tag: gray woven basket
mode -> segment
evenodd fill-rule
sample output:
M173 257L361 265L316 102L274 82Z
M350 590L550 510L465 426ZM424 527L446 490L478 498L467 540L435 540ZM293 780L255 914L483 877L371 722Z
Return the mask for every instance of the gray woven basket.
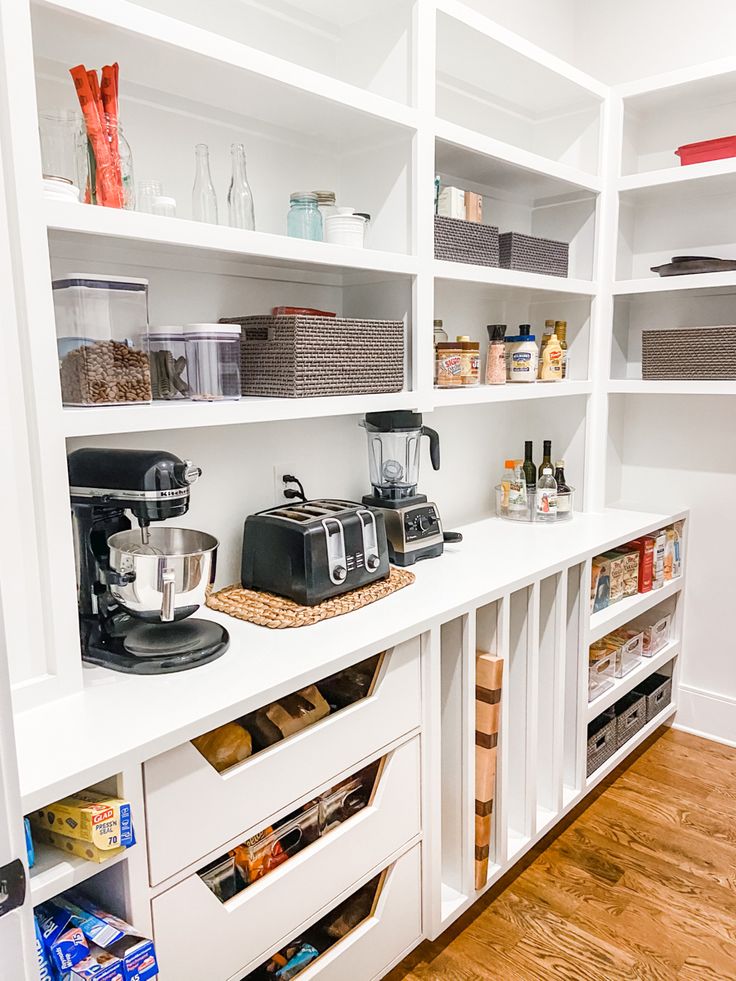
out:
M647 330L642 331L642 379L647 380L736 380L736 326L717 326L681 329Z
M498 228L494 226L436 215L434 219L434 258L448 261L469 263L495 267L499 267L499 235Z
M221 323L237 323L241 325L241 391L244 396L299 398L338 395L399 392L404 388L404 323L400 321L359 320L335 317L259 315L236 318L222 318Z
M646 697L634 691L622 697L614 706L616 723L616 745L619 749L629 740L646 724L647 716Z
M650 721L667 707L671 703L672 691L672 678L664 675L655 673L637 685L635 691L646 699L646 722Z
M568 277L569 245L565 242L536 237L516 232L506 232L499 235L500 264L502 268L563 277Z
M611 757L617 748L616 735L616 718L612 707L591 722L588 727L587 752L587 776L589 776Z

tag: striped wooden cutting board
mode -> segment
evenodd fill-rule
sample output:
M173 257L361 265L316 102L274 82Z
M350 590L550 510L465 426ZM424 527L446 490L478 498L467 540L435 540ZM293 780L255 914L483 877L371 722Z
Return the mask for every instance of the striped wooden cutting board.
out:
M503 669L503 659L483 652L476 652L476 712L475 757L475 888L481 888L487 883L494 795L496 779L497 745L500 717L500 705Z

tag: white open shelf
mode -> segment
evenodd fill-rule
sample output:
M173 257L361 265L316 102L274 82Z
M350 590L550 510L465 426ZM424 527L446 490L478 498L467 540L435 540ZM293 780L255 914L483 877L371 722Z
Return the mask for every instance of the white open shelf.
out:
M603 610L592 614L590 618L589 635L588 642L592 643L600 639L617 628L638 617L663 601L675 595L681 591L684 579L680 576L667 582L658 589L619 600Z
M736 292L736 271L717 272L660 277L652 273L650 277L640 277L632 279L624 279L613 282L613 295L625 295L659 293L674 293L678 294L689 293L696 295L706 291L723 292Z
M447 389L435 389L433 395L434 404L437 409L444 406L526 401L540 399L550 399L590 395L593 386L587 381L563 381L558 383L546 383L491 385L482 385L474 387Z
M613 754L601 767L596 770L586 779L585 788L586 792L592 789L614 770L640 745L647 740L652 733L662 725L671 719L677 709L677 705L675 700L649 722L644 725L640 731Z
M127 859L129 850L123 852L103 863L94 863L77 856L69 855L58 849L44 844L36 844L35 849L35 865L30 871L30 890L31 900L34 906L53 898L68 889L81 884L102 871Z
M610 379L608 387L608 391L613 394L650 395L682 395L703 396L736 395L736 381L682 381L678 380L666 381L649 381L638 379Z
M641 658L640 663L624 677L615 679L614 684L599 696L587 704L587 721L590 722L634 688L643 680L677 657L680 653L681 645L679 641L669 641L664 648L652 657L648 658Z
M434 274L436 279L452 280L515 290L543 292L549 296L574 295L583 296L593 296L596 292L596 284L588 280L552 276L477 265L468 263L434 260Z
M666 168L623 176L618 180L618 189L620 193L656 194L657 189L669 187L676 189L691 184L702 184L704 190L709 191L720 183L728 184L736 181L736 157Z

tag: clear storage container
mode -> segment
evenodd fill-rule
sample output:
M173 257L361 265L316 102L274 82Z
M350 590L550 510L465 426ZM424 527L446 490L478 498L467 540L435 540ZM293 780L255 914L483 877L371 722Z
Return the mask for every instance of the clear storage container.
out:
M646 623L642 617L633 622L630 626L643 632L643 645L642 654L646 657L650 657L657 653L668 643L671 623L671 614L667 614L653 623Z
M190 398L194 400L238 400L241 394L240 359L240 324L191 324L185 326L186 353L187 369Z
M73 273L65 278L53 282L53 292L62 395L64 405L97 405L148 402L152 399L148 352L148 280L83 273Z
M614 651L610 650L604 651L591 648L589 654L589 667L588 698L589 702L600 696L614 684Z
M625 630L606 637L606 641L615 644L614 673L617 678L623 677L640 664L643 651L644 636L642 632Z
M316 800L305 806L305 809L279 826L262 833L235 848L232 853L237 867L245 885L250 885L286 861L295 854L316 841L320 837L319 804Z
M185 332L182 326L150 326L148 331L149 353L152 394L154 400L173 400L190 399L188 381Z
M538 521L536 509L536 494L528 491L528 508L518 511L505 510L503 506L503 489L500 484L495 486L496 504L496 516L509 520L527 522L533 522ZM574 496L575 490L572 486L569 493L558 493L558 507L555 520L540 523L556 524L560 522L572 520L574 512ZM564 501L562 507L560 501Z

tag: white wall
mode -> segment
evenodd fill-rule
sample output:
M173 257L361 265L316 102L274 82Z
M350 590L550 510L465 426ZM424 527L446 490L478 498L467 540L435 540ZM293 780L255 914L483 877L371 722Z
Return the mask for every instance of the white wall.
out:
M686 0L574 0L575 39L572 53L567 56L581 68L603 81L614 84L732 55L736 33L736 4L731 0L701 0L697 4ZM545 3L538 3L540 17L547 8Z
M576 0L504 0L464 0L465 3L509 29L527 38L547 50L568 61L573 61L575 57L575 34Z

